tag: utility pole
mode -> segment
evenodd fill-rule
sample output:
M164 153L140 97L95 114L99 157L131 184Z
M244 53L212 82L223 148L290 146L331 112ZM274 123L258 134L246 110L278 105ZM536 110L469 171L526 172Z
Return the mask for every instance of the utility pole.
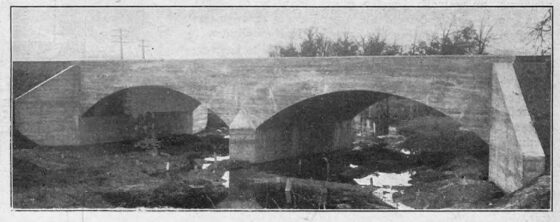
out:
M141 47L142 53L142 59L145 60L145 48L149 48L151 46L145 45L145 41L146 42L143 38L141 41L141 45L138 45Z
M112 42L115 42L120 44L120 59L122 60L124 59L124 55L123 44L129 42L124 41L125 36L127 31L121 28L118 29L114 31L118 31L118 33L117 35L113 35L113 37L118 38L118 40Z

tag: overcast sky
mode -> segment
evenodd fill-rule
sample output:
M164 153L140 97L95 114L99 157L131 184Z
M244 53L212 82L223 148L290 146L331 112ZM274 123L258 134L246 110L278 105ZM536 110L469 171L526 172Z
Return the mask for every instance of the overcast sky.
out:
M125 59L141 59L140 39L145 39L150 47L146 49L146 59L234 58L243 58L266 57L272 46L301 40L304 29L314 27L333 39L345 33L358 37L373 33L383 33L388 41L400 44L412 44L416 32L418 39L426 39L454 20L459 26L471 21L477 26L482 19L494 26L493 33L496 38L490 44L489 52L496 54L534 54L535 50L530 45L527 35L530 27L543 18L546 8L12 8L12 39L14 60L64 60L119 59L119 45L116 41L119 28L127 30L124 52Z

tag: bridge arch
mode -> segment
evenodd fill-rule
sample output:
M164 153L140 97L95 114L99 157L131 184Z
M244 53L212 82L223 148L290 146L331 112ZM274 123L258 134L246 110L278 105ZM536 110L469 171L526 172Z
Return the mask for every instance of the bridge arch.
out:
M148 136L163 136L181 134L193 134L202 131L207 127L209 114L214 121L222 121L218 114L210 111L208 107L200 101L190 96L183 93L167 87L154 85L145 85L125 88L107 95L99 100L80 115L79 123L80 127L80 141L85 144L120 141L135 139Z
M350 148L354 139L354 133L353 118L364 110L373 105L391 99L395 99L401 103L416 106L413 117L429 116L432 118L419 121L432 121L428 127L446 127L452 130L466 130L460 127L461 123L449 115L435 108L411 99L389 93L366 90L343 90L341 91L331 92L307 98L288 106L262 122L255 130L255 150L252 162L261 162L307 154L318 153ZM380 125L380 121L400 118L387 116L378 118L376 122ZM394 115L401 115L410 111L408 110L388 111ZM478 137L474 132L469 132L471 136ZM479 144L484 142L479 135ZM393 108L403 109L403 105ZM389 122L385 122L384 125L388 126Z

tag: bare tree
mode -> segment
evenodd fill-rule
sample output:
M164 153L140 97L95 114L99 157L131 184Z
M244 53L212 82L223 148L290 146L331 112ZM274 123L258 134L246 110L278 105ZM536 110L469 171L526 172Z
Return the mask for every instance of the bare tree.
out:
M546 13L542 20L538 22L535 26L531 28L529 35L533 38L534 42L533 41L534 46L539 54L544 55L550 52L552 48L551 44L552 34L552 10L553 9L549 8Z
M450 34L452 33L455 26L457 22L457 18L456 15L453 15L449 22L446 23L442 22L446 20L441 20L440 24L441 30L441 39L443 40L445 40L441 42L444 43L446 39L450 39Z
M486 24L486 22L488 18L486 16L481 19L477 36L475 40L477 43L477 50L478 50L477 54L485 54L485 51L488 44L494 37L492 33L492 31L494 27L494 25L490 25Z

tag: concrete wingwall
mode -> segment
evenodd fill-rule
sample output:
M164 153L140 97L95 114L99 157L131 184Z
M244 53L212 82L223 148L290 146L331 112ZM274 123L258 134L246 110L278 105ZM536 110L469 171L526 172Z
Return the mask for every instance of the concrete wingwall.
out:
M551 105L552 93L551 56L517 56L514 64L515 72L522 91L523 96L525 101L534 126L546 156L550 155L552 147L550 146L551 142Z
M492 74L492 122L489 145L490 149L489 158L489 178L507 192L512 192L522 187L538 176L542 174L544 170L545 158L543 150L532 122L517 79L512 63L495 63Z
M37 143L43 145L75 145L80 144L79 133L79 108L81 83L80 74L80 68L77 66L69 66L55 75L15 99L14 104L14 122L15 126L20 133Z

